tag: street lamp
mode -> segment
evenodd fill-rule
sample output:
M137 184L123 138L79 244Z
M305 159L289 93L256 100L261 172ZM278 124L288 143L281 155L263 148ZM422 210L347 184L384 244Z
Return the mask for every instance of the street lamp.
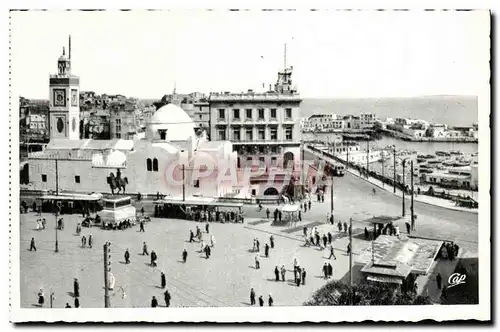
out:
M59 203L60 202L56 201L55 212L55 251L56 253L59 252L58 245L58 227L59 229L58 222L58 221Z
M402 215L404 218L405 214L405 164L409 157L405 158L400 158L398 159L402 161L402 169L403 167L402 176L402 186L403 184L402 193Z

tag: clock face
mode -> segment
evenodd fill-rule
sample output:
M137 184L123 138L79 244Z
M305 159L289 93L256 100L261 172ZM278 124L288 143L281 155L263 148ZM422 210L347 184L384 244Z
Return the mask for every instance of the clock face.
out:
M54 106L62 106L62 107L66 106L65 99L65 90L63 89L54 89Z

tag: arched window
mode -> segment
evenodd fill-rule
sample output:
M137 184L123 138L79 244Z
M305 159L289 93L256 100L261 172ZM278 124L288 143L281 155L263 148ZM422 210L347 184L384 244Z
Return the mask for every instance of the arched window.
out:
M156 172L158 171L158 161L155 157L153 160L153 171L157 171Z
M152 171L152 162L150 158L148 158L147 161L147 171Z

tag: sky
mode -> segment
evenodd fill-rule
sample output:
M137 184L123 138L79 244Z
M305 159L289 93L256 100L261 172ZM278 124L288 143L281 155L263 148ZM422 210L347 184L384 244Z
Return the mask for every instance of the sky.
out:
M74 11L45 11L11 12L11 74L12 94L30 98L49 99L48 75L57 73L57 60L65 45L67 53L68 35L72 35L72 72L80 77L80 90L99 93L120 94L132 97L158 99L172 91L175 84L178 93L259 90L275 83L278 71L284 67L284 45L287 45L287 64L293 66L293 80L303 98L403 97L429 95L479 95L489 80L489 16L487 12L361 11L255 11L239 12L191 10L153 11L123 11L84 12Z

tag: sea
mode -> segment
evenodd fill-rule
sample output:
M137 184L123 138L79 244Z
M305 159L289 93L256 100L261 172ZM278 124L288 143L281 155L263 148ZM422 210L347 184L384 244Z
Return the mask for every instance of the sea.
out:
M438 123L450 126L469 126L478 121L478 107L477 96L444 96L428 96L409 98L372 98L350 99L304 99L300 107L301 117L308 117L317 113L331 113L341 115L358 115L362 113L375 113L379 119L403 117L414 119L423 119L430 123ZM474 153L478 151L478 143L437 142L410 142L383 136L382 139L370 142L370 147L379 148L395 145L398 150L414 150L420 153L432 154L438 151L448 151L452 150L467 153ZM329 133L317 133L316 138L327 137Z

